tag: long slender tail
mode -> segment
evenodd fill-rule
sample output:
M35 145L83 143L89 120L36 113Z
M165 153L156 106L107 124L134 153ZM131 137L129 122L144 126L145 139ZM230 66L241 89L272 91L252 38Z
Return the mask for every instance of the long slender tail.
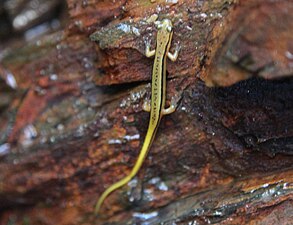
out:
M149 126L143 145L138 157L138 158L134 166L129 175L128 175L119 181L115 183L105 190L101 196L96 204L95 208L95 212L97 215L104 201L107 197L107 196L117 189L123 186L129 182L137 173L141 167L153 141L157 128L158 127L152 128L154 127Z

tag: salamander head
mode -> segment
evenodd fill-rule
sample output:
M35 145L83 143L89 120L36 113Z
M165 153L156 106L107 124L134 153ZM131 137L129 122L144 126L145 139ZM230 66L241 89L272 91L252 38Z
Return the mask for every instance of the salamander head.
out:
M155 23L158 29L162 29L167 31L170 32L172 31L173 26L171 20L167 19L165 19L161 21L158 21Z

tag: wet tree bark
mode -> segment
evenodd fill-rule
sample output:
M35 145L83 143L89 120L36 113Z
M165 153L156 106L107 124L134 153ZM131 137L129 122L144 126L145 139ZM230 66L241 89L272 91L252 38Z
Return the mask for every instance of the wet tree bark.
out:
M290 0L276 1L255 0L161 1L87 1L67 0L69 19L64 29L18 47L10 47L0 57L0 207L0 224L161 224L260 224L293 224L292 212L293 180L292 161L293 147L293 14L293 5ZM149 38L155 47L156 28L153 21L170 18L174 26L173 48L176 41L182 46L178 61L167 63L168 82L167 93L168 100L174 95L182 97L176 112L163 118L156 138L142 169L134 180L107 198L99 219L93 215L93 206L105 188L128 174L134 164L144 138L148 123L148 113L142 111L142 101L149 96L152 61L144 56L144 39Z

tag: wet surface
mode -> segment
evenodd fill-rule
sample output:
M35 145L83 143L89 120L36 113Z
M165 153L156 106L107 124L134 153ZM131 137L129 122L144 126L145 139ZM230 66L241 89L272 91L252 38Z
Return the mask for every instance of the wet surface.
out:
M9 224L159 224L225 224L270 223L277 220L280 224L292 222L292 200L293 82L291 77L274 80L266 80L258 77L239 82L226 88L208 88L197 76L205 76L205 70L218 55L213 55L219 47L216 40L219 34L229 36L224 29L234 6L234 1L196 1L192 8L186 1L171 2L129 1L97 2L68 0L71 21L66 30L61 30L33 39L27 39L28 43L20 45L10 44L0 55L0 223ZM93 215L93 207L100 194L110 185L126 175L134 164L147 129L148 113L142 111L142 103L149 95L150 86L143 80L149 80L152 61L144 58L143 36L155 37L154 19L172 15L175 23L175 41L180 40L184 49L177 64L168 62L168 76L167 99L177 95L183 96L176 112L163 118L155 141L141 171L129 184L113 193L106 201L99 219ZM284 7L286 0L265 4L265 7ZM239 52L234 51L231 59L237 64ZM287 49L284 54L287 60L291 60L291 51ZM251 65L244 60L241 65L249 69ZM244 77L236 69L234 76ZM278 56L275 65L279 69ZM223 81L234 81L222 77Z

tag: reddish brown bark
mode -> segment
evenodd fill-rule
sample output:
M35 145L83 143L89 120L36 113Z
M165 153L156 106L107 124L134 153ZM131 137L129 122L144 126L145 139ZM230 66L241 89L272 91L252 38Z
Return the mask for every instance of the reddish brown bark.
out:
M223 224L292 224L292 170L293 114L292 45L292 5L290 1L231 1L179 1L176 5L158 0L155 4L148 1L84 1L68 0L69 23L62 31L49 35L20 48L11 48L0 60L0 75L5 81L12 73L18 85L15 91L0 81L0 97L9 96L0 106L1 149L0 154L0 224L14 223L47 224L139 224L143 223L184 224L191 222L202 224L212 223ZM176 112L163 118L155 141L141 171L133 182L112 194L106 201L100 218L93 216L93 206L105 188L124 176L131 170L143 141L148 122L148 114L141 110L143 99L149 95L150 88L145 82L150 80L152 61L144 56L144 37L150 37L154 46L156 31L154 24L147 21L156 12L160 18L171 18L174 24L174 43L179 41L182 47L178 61L167 63L168 81L167 99L175 95L182 97ZM205 85L226 86L210 88Z

